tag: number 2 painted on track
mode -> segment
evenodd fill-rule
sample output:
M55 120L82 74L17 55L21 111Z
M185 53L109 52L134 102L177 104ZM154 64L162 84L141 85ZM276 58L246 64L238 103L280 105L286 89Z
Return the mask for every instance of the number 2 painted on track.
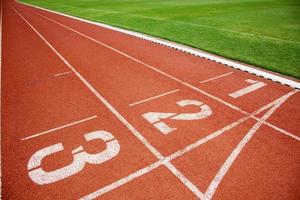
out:
M169 118L173 120L198 120L203 119L209 117L212 113L212 112L211 108L207 105L197 100L182 100L175 103L179 105L179 106L184 107L184 106L193 105L198 107L202 110L201 111L196 113L184 113L180 114L174 113L154 112L149 112L142 115L143 117L161 132L164 134L168 134L172 132L178 128L172 128L170 127L165 123L160 120L164 119L168 119Z
M118 142L111 133L104 131L97 131L85 134L84 136L87 141L90 141L98 139L104 141L106 144L106 149L100 153L94 154L89 154L83 150L82 145L72 151L73 157L74 159L72 163L62 168L52 171L48 172L44 171L41 167L41 163L44 158L50 155L64 150L63 143L58 143L41 149L33 154L28 163L29 176L33 182L42 185L56 182L60 180L64 179L80 172L84 167L86 163L95 164L100 164L109 160L116 156L120 150L120 146Z

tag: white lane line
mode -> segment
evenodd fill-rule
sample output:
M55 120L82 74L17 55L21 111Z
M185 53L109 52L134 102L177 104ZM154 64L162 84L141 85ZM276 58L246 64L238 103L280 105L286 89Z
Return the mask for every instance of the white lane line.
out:
M205 200L205 197L203 193L188 179L173 165L169 162L166 162L165 164L172 173L185 185L200 199L203 200Z
M172 48L188 53L192 54L199 57L208 59L214 62L220 63L244 71L278 82L291 86L291 87L300 89L300 83L286 78L263 71L262 70L247 66L244 64L239 63L235 61L220 57L204 51L187 46L162 39L144 34L116 27L99 22L95 22L65 14L54 11L36 6L21 2L17 1L19 3L24 5L42 10L62 16L73 19L100 27L105 28L126 34L135 37L166 46Z
M237 98L245 95L261 88L267 85L266 83L262 82L254 81L256 80L247 79L246 82L248 82L252 84L253 85L251 85L247 87L237 91L230 94L228 95L234 98Z
M273 124L266 121L265 120L264 124L278 131L283 134L285 134L285 135L297 140L300 141L300 137L297 136L285 130L274 125ZM258 120L260 119L254 116L252 116L253 119Z
M167 161L161 160L156 162L129 175L117 181L91 193L79 199L84 200L90 200L95 199L100 196L117 188L139 177L157 168L163 164L165 163L162 163Z
M143 143L145 147L149 150L160 160L164 159L164 158L160 152L140 133L115 109L104 97L100 95L100 94L75 68L57 51L29 22L24 18L22 14L19 13L16 9L12 7L15 11L32 29L55 53L73 72L86 86L112 113L131 131L133 135ZM191 190L197 197L203 200L202 197L204 196L202 192L195 187L192 183L186 184L186 182L183 182L187 188ZM170 171L174 171L175 166L174 166L170 163L169 162L167 166L166 163L164 164ZM181 180L182 180L182 177L176 177ZM199 197L198 194L202 194ZM197 192L195 193L196 188ZM188 180L187 178L184 179Z
M1 86L2 80L2 31L3 13L3 0L1 0L1 9L0 30L0 113L2 113L2 84ZM2 196L2 162L2 150L1 152L2 146L2 139L1 141L2 135L2 115L0 115L0 200Z
M78 124L91 120L97 118L96 114L95 116L90 117L80 120L70 123L54 128L49 130L45 131L35 134L32 135L21 139L23 141L44 135L55 131L60 130L64 128L72 126Z
M137 102L133 103L129 105L130 107L135 105L143 103L148 101L162 97L170 94L175 93L181 90L177 89L176 89L168 92L166 92L164 93L159 95L148 98Z
M278 102L262 117L256 123L248 132L228 157L214 178L210 184L205 194L206 199L209 200L213 197L213 195L221 182L238 156L256 132L263 124L276 110L278 108L291 96L297 92L297 90L294 90L281 98L279 102Z
M235 127L249 119L249 118L258 114L265 110L270 108L275 105L282 100L282 98L286 96L286 95L260 108L249 115L247 116L245 116L230 124L212 133L205 137L200 139L184 148L166 157L166 159L170 161L178 157L183 155L188 152L213 139L219 136ZM290 95L290 93L286 94L289 95Z
M249 116L245 116L234 122L233 123L226 126L211 134L204 138L200 139L194 143L182 149L177 151L161 160L154 163L125 177L121 179L94 192L85 196L80 199L93 199L98 197L131 181L149 172L168 161L171 161L187 153L192 150L226 132L249 119L251 117ZM251 116L252 116L256 115L269 108L275 105L279 102L281 101L282 97L258 109L251 114Z
M217 79L227 76L233 73L234 72L231 72L224 74L211 78L200 82L200 83L204 83Z
M62 24L43 15L33 12L35 14L63 27L78 34L107 48L123 56L140 64L148 68L173 80L180 83L185 86L196 91L205 95L228 106L229 107L240 112L244 114L248 114L247 112L221 99L202 90L190 84L164 72L148 64L144 63L144 62L129 55L106 44L99 41L80 32Z
M55 74L54 77L57 77L66 75L72 73L71 71L67 71L69 72L64 72Z

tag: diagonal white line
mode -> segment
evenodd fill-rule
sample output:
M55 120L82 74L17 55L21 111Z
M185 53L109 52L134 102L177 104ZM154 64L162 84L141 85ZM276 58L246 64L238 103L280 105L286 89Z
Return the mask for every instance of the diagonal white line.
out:
M200 83L204 83L214 80L227 76L233 73L234 72L231 72L224 74L211 78L200 82Z
M54 52L73 72L86 86L115 116L116 117L131 131L133 135L143 143L145 147L149 150L160 160L164 159L164 158L160 152L140 133L114 108L104 97L100 95L100 94L75 68L56 50L29 22L25 19L23 15L14 8L12 7L15 12L22 18L39 37L46 43L48 47L54 51ZM203 200L202 197L204 196L202 192L195 186L189 181L188 183L187 180L189 180L182 175L178 178L179 173L173 173L181 182L188 188L199 198ZM164 165L172 172L174 172L174 168L175 169L179 172L171 163L165 163ZM198 195L200 194L201 196Z
M280 102L278 102L262 117L256 123L249 131L236 147L229 156L216 175L213 180L210 184L206 192L205 191L205 196L207 200L210 200L218 187L218 186L223 179L226 174L227 173L237 157L253 136L259 128L263 125L264 121L268 119L276 110L278 108L291 96L297 92L297 90L295 90L280 98Z
M175 93L179 91L179 89L177 89L167 92L164 93L159 95L148 98L137 102L133 103L129 105L130 107L135 105L139 104L152 100L165 96L170 94Z
M222 103L227 106L244 114L248 114L247 112L221 99L202 90L186 82L179 79L160 70L155 67L145 63L144 62L125 53L115 48L97 40L84 34L65 25L58 22L38 13L34 12L31 12L54 23L59 25L88 39L105 47L123 56L140 64L150 69L175 81L180 83L185 86L189 88L205 95L213 99Z
M96 114L95 116L90 117L80 120L70 123L54 128L49 130L34 134L21 139L23 141L37 137L53 132L61 129L75 125L81 123L85 122L89 120L97 118Z
M211 134L204 138L200 139L194 143L168 156L163 159L152 164L129 175L121 179L94 192L82 198L83 199L93 199L102 195L127 183L141 176L142 175L150 172L167 161L171 161L187 153L192 150L226 132L249 119L251 117L249 116L245 116L247 117L243 117L236 121ZM282 100L282 97L262 107L251 114L251 116L252 116L256 115L265 110L275 105Z

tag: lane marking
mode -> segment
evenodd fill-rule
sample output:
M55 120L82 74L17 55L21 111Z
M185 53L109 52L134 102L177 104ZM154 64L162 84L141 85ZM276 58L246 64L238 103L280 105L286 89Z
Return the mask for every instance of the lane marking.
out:
M285 78L262 70L247 66L244 64L239 63L235 61L220 57L207 52L180 44L155 37L140 33L115 27L113 26L98 22L88 21L90 20L83 19L65 14L50 10L36 6L21 2L17 1L17 2L24 5L42 10L62 16L73 19L100 27L105 28L126 34L141 39L156 43L188 53L192 54L199 57L208 59L215 62L230 66L231 67L242 70L255 75L265 77L263 78L269 79L294 88L300 89L300 83L296 81Z
M66 72L64 72L55 74L54 77L57 77L67 75L73 73L70 71Z
M3 23L2 25L3 19L3 0L1 0L1 9L0 30L0 113L2 113L2 84L1 86L2 80L2 32L3 28L2 30ZM1 116L3 115L0 115L0 200L2 197L2 161L2 150L1 152L2 146L2 118Z
M226 132L244 122L251 117L249 116L245 116L234 122L224 127L209 135L204 138L200 139L194 143L182 149L177 151L161 160L158 161L154 163L123 178L111 184L99 189L94 192L87 195L80 199L94 199L127 183L141 176L150 172L158 167L164 163L162 162L171 161L187 153L192 150ZM270 108L275 105L283 99L286 95L285 95L274 101L258 109L251 114L251 116L257 115L258 114L265 110ZM287 94L287 95L291 95L292 94Z
M122 55L127 58L132 60L146 67L175 81L178 82L187 87L194 90L207 96L226 105L231 108L240 112L244 114L248 114L249 113L245 111L221 99L202 90L190 84L164 72L148 64L144 63L144 62L129 55L110 46L97 40L82 33L73 29L58 22L42 15L35 12L32 12L32 13L48 20L65 28L78 34L107 48Z
M26 137L21 139L23 141L37 137L50 133L55 131L60 130L64 128L72 126L78 124L91 120L97 118L96 114L95 116L90 117L80 120L70 123L54 128L49 130L45 131L35 134Z
M206 92L201 90L198 88L178 79L159 70L144 63L143 62L129 56L126 56L127 54L124 55L123 53L104 44L96 40L77 31L51 19L47 17L42 15L35 12L33 12L33 13L46 19L53 22L54 23L64 27L78 34L104 46L125 56L141 64L142 64L148 68L149 68L176 81L181 83L186 86L194 90L210 97L232 108L239 111L244 114L249 115L249 113L225 101ZM297 139L293 134L289 134L285 131L281 131L281 132L294 138ZM246 80L250 83L257 83L257 81L254 81L250 79ZM276 127L276 130L283 130L273 125L272 126ZM267 123L266 121L266 125L268 125Z
M53 50L55 53L73 72L86 86L112 113L132 132L135 137L141 141L144 145L149 150L160 160L164 159L163 155L140 133L114 108L104 97L100 95L100 94L75 68L56 50L30 23L24 18L22 14L19 13L16 9L11 6L14 11L22 18L39 37L47 44L49 48ZM205 195L199 190L190 182L185 181L183 182L183 175L179 177L179 173L173 174L182 181L185 186L191 191L199 198L202 200L205 200L201 198ZM165 163L164 165L172 172L173 170L177 168L170 163ZM185 180L189 180L188 179L184 177ZM195 193L196 189L198 191ZM201 194L201 196L198 195Z
M137 102L133 103L129 105L130 107L133 106L146 102L152 100L165 96L170 94L175 93L181 90L177 89L176 89L168 92L166 92L164 93L159 95L148 98Z
M157 168L163 164L164 160L161 160L156 162L129 175L123 178L119 179L119 180L104 187L89 194L79 199L84 200L90 200L95 199L100 196L117 188L139 177L150 172L151 171Z
M230 94L228 95L234 98L236 98L240 97L257 90L267 85L267 84L263 82L259 82L251 79L247 79L246 82L248 82L252 84L253 85L251 85L247 87L237 91Z
M263 122L267 120L276 110L278 108L291 96L297 92L297 90L294 90L280 99L280 101L275 104L265 115L258 120L255 124L248 132L236 147L228 157L218 172L215 176L213 180L210 184L205 194L206 199L210 200L221 182L238 156L257 131L263 124Z
M204 83L217 79L227 76L233 73L234 72L231 72L224 74L211 78L200 82L200 83Z
M282 133L282 134L286 134L285 135L297 140L300 141L300 137L297 136L285 130L274 125L269 122L265 121L264 124ZM258 120L260 119L254 116L252 116L253 119Z

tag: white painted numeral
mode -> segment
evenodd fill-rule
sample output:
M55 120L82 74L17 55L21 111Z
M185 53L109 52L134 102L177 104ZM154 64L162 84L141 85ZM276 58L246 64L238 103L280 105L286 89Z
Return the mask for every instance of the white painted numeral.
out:
M74 159L72 163L62 168L53 171L47 172L42 169L41 164L43 159L48 156L64 150L62 143L58 143L51 146L46 147L40 150L33 154L28 163L29 176L32 180L34 182L40 185L46 184L53 183L71 176L81 171L84 167L86 163L95 164L100 164L109 160L116 156L120 150L120 146L118 142L111 133L104 131L96 131L83 135L87 141L90 141L98 139L104 141L106 144L106 149L100 153L94 154L90 154L84 151L82 145L72 151L73 157Z
M256 80L247 79L246 82L248 82L252 84L253 85L251 85L247 87L237 91L230 94L228 95L234 98L237 98L252 92L261 88L265 86L266 85L267 85L266 83L262 82L254 81Z
M172 132L178 128L172 128L162 121L160 120L164 119L168 119L169 118L173 120L198 120L203 119L209 117L212 113L212 111L210 107L197 100L182 100L175 103L182 107L190 105L198 106L201 110L200 112L194 113L184 113L180 114L174 113L152 112L149 112L142 115L144 118L160 131L164 134L168 134Z

